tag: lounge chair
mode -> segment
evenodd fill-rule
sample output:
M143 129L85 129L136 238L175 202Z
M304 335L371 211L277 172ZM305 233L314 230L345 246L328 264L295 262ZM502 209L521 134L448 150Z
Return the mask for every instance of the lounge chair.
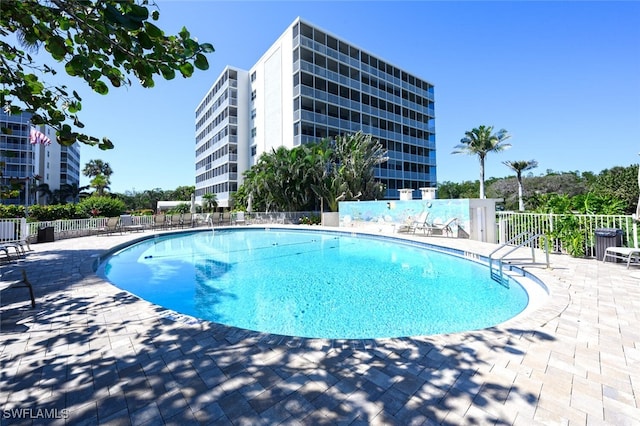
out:
M240 211L235 213L234 222L234 224L238 225L239 224L246 224L245 215L246 214L242 211Z
M399 226L395 232L401 233L399 232L415 233L417 229L425 229L428 224L427 221L429 216L429 212L424 212L419 214L417 218Z
M142 225L135 225L133 222L133 217L130 215L121 215L120 218L120 226L122 230L127 231L144 231L144 226Z
M181 214L173 214L168 216L168 226L172 228L174 227L181 226Z
M191 213L184 213L181 218L180 223L181 227L183 228L186 226L192 227L193 225L193 214Z
M614 247L607 247L605 250L602 261L605 262L607 258L611 258L626 261L628 270L632 260L636 262L640 262L640 248Z
M435 232L439 233L444 236L453 236L453 231L452 227L453 223L458 219L454 217L449 219L444 223L434 223L426 226L425 232L429 235L433 235Z
M103 234L111 234L117 232L121 232L120 223L120 217L116 216L117 217L109 217L105 225L97 230L98 231L98 235Z
M3 273L0 282L0 291L11 288L22 287L27 288L29 291L31 302L32 309L36 306L33 288L27 277L26 272L23 268L22 270L22 279L14 280L7 280Z
M162 228L164 228L168 226L166 216L165 214L157 214L153 216L153 229Z

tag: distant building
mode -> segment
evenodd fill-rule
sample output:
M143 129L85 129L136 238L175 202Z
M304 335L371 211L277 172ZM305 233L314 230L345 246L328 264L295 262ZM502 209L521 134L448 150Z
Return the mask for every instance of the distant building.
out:
M16 198L10 198L2 199L2 204L13 204L30 205L39 203L44 205L47 201L44 196L36 191L36 187L41 184L47 184L51 191L58 190L64 185L79 185L80 177L80 148L78 142L68 148L57 143L55 131L48 126L33 126L30 121L31 115L27 113L16 115L9 115L0 111L0 127L8 130L0 132L0 159L1 171L0 184L3 188L18 185L20 189L20 195ZM30 133L32 128L40 132L52 142L50 144L30 143Z
M298 145L361 130L379 140L389 153L389 161L375 168L375 176L387 187L386 198L398 198L400 189L412 189L417 199L421 194L419 188L436 187L434 85L376 56L298 18L285 31L248 72L227 66L196 108L196 196L200 199L205 193L215 193L220 207L227 207L232 193L242 184L242 173L255 163L261 154L281 146L292 148Z

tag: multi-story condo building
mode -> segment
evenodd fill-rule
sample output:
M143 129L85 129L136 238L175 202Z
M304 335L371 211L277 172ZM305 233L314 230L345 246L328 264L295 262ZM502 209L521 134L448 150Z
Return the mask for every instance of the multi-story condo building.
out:
M412 189L415 196L420 197L419 187L436 187L434 88L432 84L299 18L297 18L249 71L226 67L196 109L196 194L199 198L206 193L216 193L220 206L228 207L230 194L242 183L242 173L257 161L260 155L280 146L291 148L306 143L362 130L381 142L388 152L389 160L376 168L375 175L386 187L386 198L398 198L400 189Z
M0 111L0 127L7 130L0 133L0 163L3 167L0 179L0 186L7 188L17 183L20 188L20 193L19 197L2 199L2 204L15 204L30 205L36 203L44 203L48 201L36 189L39 184L47 184L52 191L60 188L65 184L78 185L80 180L80 148L78 143L71 146L65 147L56 142L55 130L47 126L32 126L30 114L10 115ZM33 127L51 140L51 144L30 143L30 133Z

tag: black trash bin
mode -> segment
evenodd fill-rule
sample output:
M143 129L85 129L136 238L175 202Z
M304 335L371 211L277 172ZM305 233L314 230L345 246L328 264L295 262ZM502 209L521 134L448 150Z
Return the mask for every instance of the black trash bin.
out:
M54 227L44 227L38 229L38 233L37 240L38 243L53 242L54 240Z
M595 230L596 255L596 259L602 261L607 247L622 247L622 239L623 233L622 229L612 228L600 228ZM620 260L613 258L608 258L607 262L619 262Z

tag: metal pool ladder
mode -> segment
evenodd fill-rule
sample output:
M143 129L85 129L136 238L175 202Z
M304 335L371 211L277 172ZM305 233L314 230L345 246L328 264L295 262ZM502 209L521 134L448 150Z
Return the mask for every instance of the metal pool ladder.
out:
M517 235L505 243L502 244L489 255L489 265L491 278L507 288L509 285L509 278L504 276L504 258L518 249L528 245L531 249L531 263L536 263L535 258L535 249L533 241L540 237L544 237L545 233L534 233L530 231L526 231ZM548 240L545 238L546 267L549 268L549 253ZM506 247L510 249L498 255L499 252ZM523 240L516 245L512 245L520 240ZM524 260L522 259L511 259L514 260Z

